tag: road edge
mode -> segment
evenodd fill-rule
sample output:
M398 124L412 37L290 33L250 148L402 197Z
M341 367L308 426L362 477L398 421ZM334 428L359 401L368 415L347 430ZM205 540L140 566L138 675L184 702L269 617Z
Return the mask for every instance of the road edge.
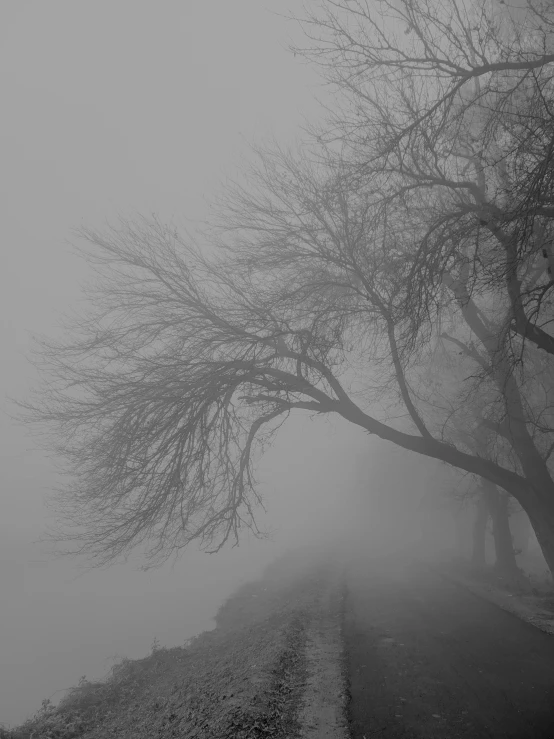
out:
M515 595L488 584L480 583L474 581L461 575L450 572L440 568L432 568L442 577L466 589L470 592L518 618L528 624L554 637L554 620L541 615Z
M347 682L344 667L344 646L342 629L343 593L344 569L336 567L332 572L326 587L320 597L318 606L313 615L308 626L306 646L306 666L307 674L304 692L300 702L298 714L301 739L350 739L347 716Z

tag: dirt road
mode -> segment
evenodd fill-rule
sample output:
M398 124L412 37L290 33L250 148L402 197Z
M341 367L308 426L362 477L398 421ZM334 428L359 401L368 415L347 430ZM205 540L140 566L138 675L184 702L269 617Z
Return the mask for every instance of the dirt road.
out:
M348 568L344 635L351 696L349 707L350 726L354 739L478 739L482 737L504 739L554 739L554 639L448 581L430 569L413 563L386 561L369 565L367 558L355 561Z

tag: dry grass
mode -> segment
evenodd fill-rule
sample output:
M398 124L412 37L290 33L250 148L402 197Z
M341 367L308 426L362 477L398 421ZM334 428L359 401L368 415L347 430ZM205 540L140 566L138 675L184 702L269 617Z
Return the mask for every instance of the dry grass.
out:
M219 610L216 630L201 634L182 647L154 649L148 657L140 660L124 660L114 667L106 680L99 682L82 681L55 707L45 702L41 711L20 727L0 731L0 739L105 739L112 737L139 739L159 736L204 739L243 739L255 737L293 737L298 734L297 709L305 681L305 652L306 628L326 578L326 568L314 556L296 553L286 556L269 567L261 580L241 587Z

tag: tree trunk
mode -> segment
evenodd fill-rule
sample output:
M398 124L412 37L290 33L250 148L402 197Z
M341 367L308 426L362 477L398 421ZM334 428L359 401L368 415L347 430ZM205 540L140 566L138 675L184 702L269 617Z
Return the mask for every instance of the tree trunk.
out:
M510 526L512 533L515 548L516 552L525 555L528 553L531 534L531 525L528 517L525 511L519 511L510 518Z
M484 495L480 495L477 501L476 508L476 513L473 526L472 549L472 564L481 569L486 566L486 557L485 553L486 537L486 531L489 514L487 503Z
M525 439L523 445L518 438L511 443L521 462L524 474L515 473L476 453L466 453L449 444L430 438L412 435L390 427L365 413L349 399L341 399L340 406L325 407L325 411L336 410L343 418L373 434L400 447L424 456L436 459L454 467L480 476L481 480L494 487L499 486L520 503L528 515L540 546L551 573L554 577L554 481L545 462L529 439Z
M498 499L496 502L496 509L493 515L493 534L495 543L496 565L500 571L509 575L513 575L518 573L518 569L509 522L507 506L508 500L506 494L498 493Z
M543 555L552 576L554 577L554 502L548 505L543 502L537 503L531 500L525 507Z
M496 560L495 566L502 573L510 577L517 576L519 572L516 560L509 523L508 508L508 498L506 493L501 493L496 486L484 480L483 486L489 510L492 518Z

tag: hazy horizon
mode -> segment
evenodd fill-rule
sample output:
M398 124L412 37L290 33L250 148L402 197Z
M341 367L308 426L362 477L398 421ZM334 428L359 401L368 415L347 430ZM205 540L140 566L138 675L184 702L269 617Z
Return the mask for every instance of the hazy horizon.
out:
M283 3L244 0L234 3L133 2L81 4L58 2L43 4L19 1L2 3L0 26L4 108L2 126L2 239L5 257L2 275L2 503L0 584L5 602L0 630L0 722L14 724L40 708L41 700L75 683L83 673L96 678L110 669L110 655L143 656L156 636L162 644L175 644L210 626L218 606L242 580L255 576L282 545L266 543L241 547L216 558L190 551L177 566L142 574L130 564L81 575L74 560L49 560L35 540L40 537L45 521L44 499L56 478L53 465L9 415L14 411L7 397L24 398L36 377L26 358L31 334L56 332L60 316L75 306L86 270L71 250L72 230L83 225L99 227L114 216L155 213L182 226L206 217L206 200L214 194L225 175L235 171L249 141L273 135L291 139L312 103L315 75L284 49L289 27L274 11L284 9Z
M2 240L7 258L1 277L3 370L2 457L2 515L0 527L0 585L4 599L0 636L0 723L17 724L40 708L40 702L75 684L82 675L95 680L106 673L115 654L135 658L147 654L154 638L171 647L212 626L217 607L242 581L258 576L265 565L289 546L330 536L338 525L345 500L354 501L341 525L349 526L362 490L370 497L371 481L362 479L375 466L374 497L390 489L391 506L397 506L400 531L438 467L405 454L401 464L393 449L336 420L313 420L303 413L291 421L266 455L258 472L270 511L259 515L261 526L276 529L272 542L244 542L241 547L211 557L191 549L173 569L168 566L143 574L133 562L83 574L74 560L52 560L36 541L45 529L47 492L56 482L55 468L13 419L9 398L25 398L37 377L26 358L33 334L55 334L61 315L77 304L86 269L70 249L74 229L83 225L97 227L119 215L156 213L182 227L206 217L206 200L215 194L226 175L235 173L251 141L272 137L293 143L305 117L313 119L319 109L313 95L325 95L314 71L284 48L294 27L281 16L290 5L277 0L238 0L234 3L167 0L160 4L124 0L116 4L102 0L90 5L58 1L46 4L7 0L0 11L1 72L4 94L2 165ZM406 504L402 483L410 476L411 500ZM370 518L370 504L362 513Z

